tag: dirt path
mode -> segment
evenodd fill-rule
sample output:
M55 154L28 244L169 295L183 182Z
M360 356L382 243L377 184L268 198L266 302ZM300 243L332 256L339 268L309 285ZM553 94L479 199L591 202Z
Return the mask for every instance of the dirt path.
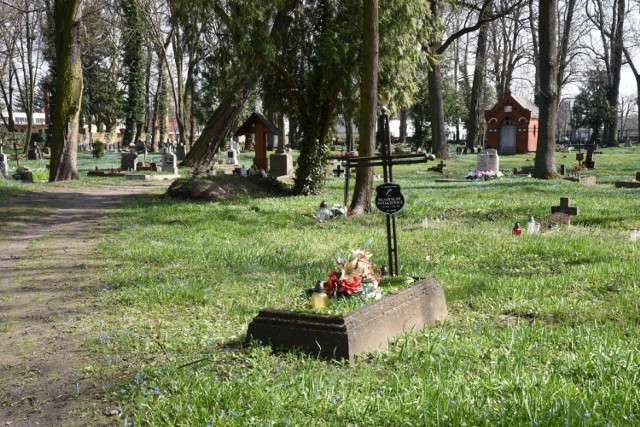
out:
M118 422L102 415L109 403L99 401L101 386L88 370L80 370L90 364L89 356L83 347L83 340L88 337L83 325L88 316L95 316L94 296L82 288L95 285L95 275L91 272L97 265L94 254L96 236L105 227L105 219L123 202L141 193L148 192L159 186L103 186L78 188L47 188L42 192L19 196L0 205L0 426L103 426Z

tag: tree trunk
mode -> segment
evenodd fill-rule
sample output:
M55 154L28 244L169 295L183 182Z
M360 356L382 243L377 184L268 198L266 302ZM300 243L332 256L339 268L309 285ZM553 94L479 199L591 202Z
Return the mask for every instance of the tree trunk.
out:
M362 76L361 90L359 156L369 156L373 154L375 149L375 144L377 109L378 85L379 53L378 0L365 0L363 7L364 26L363 31ZM353 195L350 206L351 213L358 214L371 211L371 206L373 175L373 167L356 168L356 177Z
M488 25L486 24L480 28L477 42L475 63L474 74L469 104L469 124L467 132L466 149L473 153L474 147L483 145L484 139L484 135L482 131L484 122L483 106L484 100L484 77L486 68L487 48Z
M432 144L431 143L433 154L440 159L447 159L449 156L446 135L446 128L444 114L442 80L440 66L437 62L428 72L429 98L429 106L431 118Z
M622 59L623 53L623 35L626 6L625 0L617 0L617 10L616 15L615 31L612 35L611 48L611 62L610 67L611 73L609 86L607 89L607 97L611 110L617 113L612 115L612 120L605 124L604 143L610 146L618 146L619 143L617 135L619 90L621 78L621 70L623 63Z
M557 85L558 58L557 29L557 0L540 0L539 7L538 27L539 31L539 55L540 61L538 65L540 78L539 109L539 134L534 166L533 176L537 178L546 179L558 177L555 165L556 128L558 119L558 107L559 95Z
M75 21L79 0L56 0L54 6L55 29L56 67L56 106L53 121L50 173L49 181L57 181L79 179L76 167L77 159L77 143L79 118L83 85L82 74L80 40L80 23Z
M405 108L401 108L399 114L400 123L399 130L399 139L401 144L406 144L407 142L407 130L408 110Z
M293 191L297 195L304 195L317 194L324 184L327 147L327 138L332 125L331 119L333 118L337 97L337 91L328 95L326 100L317 110L317 114L307 115L302 118L300 123L304 140L300 145L300 152Z
M183 166L194 167L194 174L202 174L211 166L214 156L219 149L221 144L224 140L231 130L231 126L238 117L249 100L253 91L250 82L251 78L245 78L238 85L236 90L225 98L216 109L211 117L206 124L198 139L186 156L183 162Z
M534 0L528 0L530 30L532 47L533 64L541 64L540 63L540 51L538 37L538 32L536 28L535 10L534 5L535 4ZM533 90L534 88L534 103L539 106L540 80L540 66L536 65L535 70ZM539 7L539 12L548 13L548 12Z
M429 106L431 118L432 144L431 143L432 151L438 159L446 159L449 157L446 137L446 131L444 113L442 79L439 62L435 62L428 72ZM433 21L438 23L439 17L437 0L430 0L430 8ZM441 44L441 40L434 40L429 47L432 52L436 52Z

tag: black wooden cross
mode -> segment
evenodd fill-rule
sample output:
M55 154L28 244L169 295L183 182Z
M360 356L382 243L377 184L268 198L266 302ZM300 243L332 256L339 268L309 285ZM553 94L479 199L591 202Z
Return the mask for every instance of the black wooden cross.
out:
M560 206L554 206L551 208L552 214L561 213L567 215L578 215L579 211L579 207L570 207L570 199L567 197L561 197L560 202Z
M392 167L395 165L425 163L430 160L434 160L435 156L431 154L400 154L394 156L391 154L389 124L389 118L384 107L382 113L378 119L378 134L380 138L380 154L372 156L358 156L352 157L344 156L342 160L347 172L345 178L345 206L347 203L348 187L349 183L348 177L350 168L382 166L383 168L384 183L392 183L393 179L393 174ZM391 276L395 276L399 273L399 269L395 214L386 214L387 245L388 253L388 271Z
M14 137L13 142L13 146L15 157L16 162L16 166L19 167L19 161L18 148L17 143L18 139Z

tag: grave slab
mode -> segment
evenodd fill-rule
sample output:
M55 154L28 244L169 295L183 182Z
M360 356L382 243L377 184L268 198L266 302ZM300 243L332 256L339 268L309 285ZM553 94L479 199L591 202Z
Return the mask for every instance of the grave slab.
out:
M590 186L595 186L596 184L596 176L583 176L579 177L565 177L564 179L568 181L577 182L583 185Z
M170 174L148 175L137 175L130 174L126 176L126 180L131 180L152 181L173 180L178 178L181 176L178 174Z
M124 177L128 174L125 172L119 172L116 170L112 171L106 170L107 171L103 171L97 170L99 171L90 171L86 174L89 176L113 177Z
M640 188L640 181L619 181L614 184L616 188Z
M443 288L432 278L425 278L410 287L371 303L342 317L317 314L300 313L271 309L262 310L253 320L248 327L247 340L255 340L279 348L299 348L324 358L353 361L358 355L375 350L384 350L388 348L388 343L402 333L423 328L445 318L448 314Z

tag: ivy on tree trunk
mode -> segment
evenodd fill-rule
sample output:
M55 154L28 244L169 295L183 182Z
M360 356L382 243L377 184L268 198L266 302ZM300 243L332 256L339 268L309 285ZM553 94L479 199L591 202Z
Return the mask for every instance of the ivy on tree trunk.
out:
M50 173L49 180L56 181L78 179L77 166L77 145L79 118L83 85L82 74L80 42L81 29L80 23L76 21L76 14L80 0L56 0L54 6L56 65L56 106L53 118Z

